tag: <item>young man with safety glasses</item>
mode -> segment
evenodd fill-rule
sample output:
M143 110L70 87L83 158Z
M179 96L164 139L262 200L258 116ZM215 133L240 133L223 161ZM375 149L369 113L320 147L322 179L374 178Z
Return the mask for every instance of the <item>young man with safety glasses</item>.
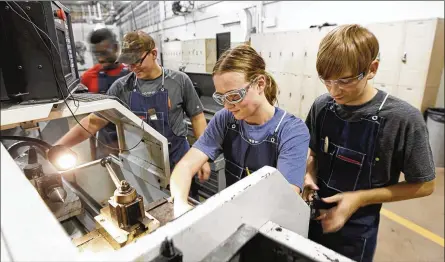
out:
M97 64L83 73L81 79L81 83L87 87L89 93L106 93L111 86L117 79L131 73L124 64L116 62L119 50L119 44L114 33L110 29L102 28L92 32L89 39L91 46L92 53L99 63Z
M380 47L376 38L369 30L358 25L344 25L336 28L325 36L319 47L316 65L320 78L329 92L317 98L305 120L311 134L310 147L305 178L303 197L307 200L311 199L315 190L326 204L326 208L320 212L320 216L310 222L309 238L356 261L372 261L375 250L382 203L416 198L430 195L434 189L435 170L425 122L420 112L406 102L373 87L369 81L376 75L379 63L377 59ZM405 182L399 182L400 172L404 173Z
M98 63L83 73L81 77L81 83L88 88L88 93L100 93L105 94L116 80L130 73L129 69L124 64L116 62L119 50L119 44L114 33L109 28L102 28L92 32L89 37L89 41L91 46L91 50ZM101 157L117 151L109 149L117 146L117 135L115 126L111 123L108 123L104 128L99 131L98 139L110 147L106 147L100 143L95 143L97 146L95 153L97 157Z
M132 72L114 82L107 92L108 95L115 96L133 112L144 120L167 139L169 143L169 157L171 171L185 154L191 148L186 138L187 134L187 128L184 118L185 114L190 118L195 137L199 138L203 133L207 125L203 112L203 107L190 79L185 73L161 67L157 62L158 52L153 39L143 31L136 31L125 34L123 41L121 54L116 61L127 64ZM88 138L89 134L77 125L57 143L70 147L79 143ZM109 122L93 113L81 120L82 125L87 128L90 133L95 133L109 123ZM206 180L210 175L210 167L207 162L202 164L198 173L200 179ZM192 195L196 198L196 187Z

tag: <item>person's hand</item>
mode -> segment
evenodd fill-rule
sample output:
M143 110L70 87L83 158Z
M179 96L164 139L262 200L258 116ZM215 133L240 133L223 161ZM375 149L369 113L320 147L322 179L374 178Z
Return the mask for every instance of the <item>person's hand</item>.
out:
M179 217L193 208L193 206L192 206L186 202L178 200L176 201L175 199L173 206L174 210L174 218L178 218Z
M308 173L307 172L304 178L303 191L302 196L303 200L308 201L312 201L312 198L313 192L319 190L318 186L316 185L317 181L316 177Z
M327 203L337 203L337 206L334 207L327 210L320 210L320 216L315 219L317 220L321 220L322 227L324 233L336 232L342 228L346 222L357 210L362 205L361 201L360 192L347 192L343 193L340 193L330 197L321 199Z
M201 168L198 172L198 177L200 182L203 183L203 182L208 180L210 176L211 172L211 170L210 166L208 162L206 162Z

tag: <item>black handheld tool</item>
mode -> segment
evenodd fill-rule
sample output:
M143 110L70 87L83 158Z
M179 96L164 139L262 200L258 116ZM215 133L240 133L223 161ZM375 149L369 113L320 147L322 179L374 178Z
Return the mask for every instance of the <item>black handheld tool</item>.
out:
M181 251L175 247L172 240L167 238L161 243L160 251L158 256L151 261L154 262L182 262L183 260L183 255Z
M327 203L325 202L319 197L317 192L315 190L312 196L312 200L307 202L310 208L310 219L314 219L321 215L319 209L329 209L336 206L338 204L336 203Z

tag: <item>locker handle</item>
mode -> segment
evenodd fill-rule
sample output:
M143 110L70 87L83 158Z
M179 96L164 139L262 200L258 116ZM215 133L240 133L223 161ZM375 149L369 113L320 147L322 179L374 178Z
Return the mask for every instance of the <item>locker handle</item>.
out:
M405 63L407 62L407 53L405 52L402 58L402 62Z

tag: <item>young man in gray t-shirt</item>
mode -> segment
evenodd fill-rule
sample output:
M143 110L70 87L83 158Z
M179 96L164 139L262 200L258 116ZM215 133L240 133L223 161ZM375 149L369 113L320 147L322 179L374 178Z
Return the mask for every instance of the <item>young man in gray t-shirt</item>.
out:
M435 170L426 127L420 112L407 103L373 87L370 81L377 73L379 62L376 58L379 51L378 41L370 31L358 25L343 25L328 33L320 43L316 65L319 76L329 92L316 99L307 117L306 123L311 134L310 147L304 184L304 198L308 199L315 190L325 204L318 217L310 222L308 238L356 261L372 261L376 246L380 214L382 203L404 200L426 196L432 193L434 189ZM404 173L405 182L399 182L400 172Z
M186 139L187 129L184 119L184 113L190 118L195 137L199 138L207 126L203 111L203 107L190 79L187 75L181 72L162 68L157 62L158 51L152 38L142 30L125 34L123 41L121 54L118 58L118 62L127 64L132 72L114 82L106 94L118 97L132 112L141 117L161 134L166 137L169 143L169 154L171 171L190 147ZM87 132L78 124L55 144L71 147L85 140L107 125L108 121L93 113L82 119L79 123L89 131ZM206 162L199 172L200 179L207 179L210 174L210 165Z

